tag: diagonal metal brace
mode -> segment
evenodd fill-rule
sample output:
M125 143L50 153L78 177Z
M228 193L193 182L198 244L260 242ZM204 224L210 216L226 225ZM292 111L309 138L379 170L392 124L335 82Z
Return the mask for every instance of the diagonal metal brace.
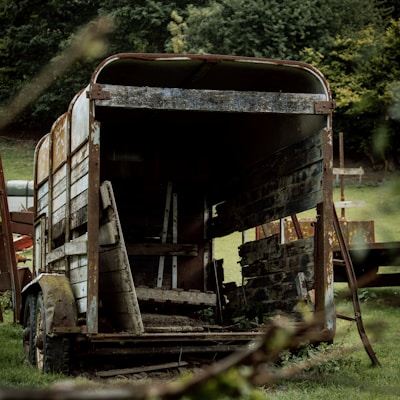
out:
M365 349L372 362L376 366L381 366L381 365L374 352L365 331L361 315L361 310L358 295L357 281L350 255L348 248L344 239L343 233L341 229L335 207L333 204L333 218L334 226L343 259L345 264L349 287L352 295L352 299L355 315L354 319L357 325L358 331Z

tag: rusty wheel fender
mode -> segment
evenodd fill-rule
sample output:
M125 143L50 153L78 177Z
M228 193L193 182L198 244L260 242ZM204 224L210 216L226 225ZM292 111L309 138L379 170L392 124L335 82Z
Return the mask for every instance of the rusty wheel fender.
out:
M30 287L39 285L43 295L45 309L47 334L53 336L56 332L67 332L77 327L78 315L74 295L69 280L65 275L59 274L41 274L28 285Z

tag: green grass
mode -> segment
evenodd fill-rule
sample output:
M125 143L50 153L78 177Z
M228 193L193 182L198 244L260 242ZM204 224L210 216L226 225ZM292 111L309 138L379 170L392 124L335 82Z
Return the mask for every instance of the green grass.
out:
M340 346L349 353L336 360L336 370L328 373L319 373L310 371L302 373L294 379L276 382L272 387L268 389L269 398L283 400L295 399L299 400L328 398L332 400L352 399L356 400L377 399L385 400L400 398L400 378L398 361L400 357L400 350L398 344L400 309L400 288L377 288L369 289L364 297L366 301L361 303L363 321L372 347L381 366L374 367L362 344L355 322L337 319L337 334L335 340L335 346ZM337 302L337 312L354 317L354 312L350 300L345 299Z
M33 140L29 140L15 139L7 137L0 137L0 156L1 156L4 173L4 177L5 181L12 180L33 180L33 165L34 151L37 141Z
M394 176L389 180L375 184L355 185L346 185L344 191L345 199L353 201L365 201L365 206L345 209L345 217L349 220L373 220L375 228L375 241L400 241L400 224L395 222L400 220L400 209L398 200L400 196L400 176ZM340 201L340 188L334 187L334 201ZM341 210L337 210L339 216Z
M36 368L30 365L25 358L22 346L22 327L18 324L13 323L13 312L9 309L4 309L3 314L4 322L0 324L0 387L36 388L48 387L50 385L65 378L64 376L52 374L43 374Z

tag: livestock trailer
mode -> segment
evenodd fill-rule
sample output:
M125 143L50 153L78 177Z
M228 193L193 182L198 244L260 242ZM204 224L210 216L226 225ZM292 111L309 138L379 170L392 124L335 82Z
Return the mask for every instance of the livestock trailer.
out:
M319 320L317 330L321 341L332 341L335 333L332 252L332 97L327 82L318 70L302 62L219 55L137 54L125 53L111 56L102 61L92 74L89 84L74 97L67 111L55 121L50 131L36 145L34 167L34 231L33 280L22 289L21 321L24 328L24 345L31 363L46 371L69 372L72 365L90 357L125 357L133 363L143 356L167 356L179 358L199 354L213 357L242 349L262 333L262 326L272 317L284 314L298 322L303 316L295 310L297 304L305 300ZM238 233L250 232L266 222L292 217L308 209L315 215L315 237L303 239L300 231L296 241L281 243L277 234L258 240L249 233L239 245L223 249L238 259L232 266L214 255L217 241ZM226 269L236 269L242 275L239 282L225 282ZM242 316L251 321L251 325L237 323Z

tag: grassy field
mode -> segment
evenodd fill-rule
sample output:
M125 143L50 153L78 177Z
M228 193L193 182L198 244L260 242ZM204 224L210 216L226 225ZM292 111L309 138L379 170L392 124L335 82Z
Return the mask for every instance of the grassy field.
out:
M25 140L13 139L9 137L0 137L0 155L2 159L3 168L6 181L11 180L33 180L33 163L34 151L37 141L33 140Z
M400 347L398 341L400 330L400 287L359 289L363 321L370 341L381 366L374 368L363 346L355 322L337 319L337 334L332 347L335 355L321 363L313 363L287 379L278 379L268 386L258 388L256 397L246 396L239 399L257 399L301 400L317 399L342 400L347 397L356 400L380 399L385 400L400 398ZM397 178L393 177L387 181L376 183L346 185L345 195L347 200L365 200L366 206L346 210L346 219L361 220L374 220L376 241L400 240L400 213L398 205L400 186ZM1 298L5 319L0 325L0 398L2 387L31 388L48 388L54 384L65 381L65 376L42 374L25 362L21 346L22 327L12 324L12 314L8 305L9 301L4 296ZM0 138L0 149L6 180L22 179L27 180L32 179L34 141L13 141L9 139ZM238 262L237 248L243 240L242 235L238 233L216 241L216 258L223 258L226 270L225 281L235 280L240 282L240 269ZM336 284L337 312L349 316L354 316L351 300L347 293L347 284ZM321 352L308 348L308 355L302 355L287 361L286 367L290 369L293 365ZM84 377L72 378L75 384L88 384ZM245 240L253 240L254 230L245 233ZM334 201L340 200L339 188L335 186ZM212 398L227 399L222 391ZM124 380L123 384L135 383ZM120 381L116 380L114 384L118 385Z

